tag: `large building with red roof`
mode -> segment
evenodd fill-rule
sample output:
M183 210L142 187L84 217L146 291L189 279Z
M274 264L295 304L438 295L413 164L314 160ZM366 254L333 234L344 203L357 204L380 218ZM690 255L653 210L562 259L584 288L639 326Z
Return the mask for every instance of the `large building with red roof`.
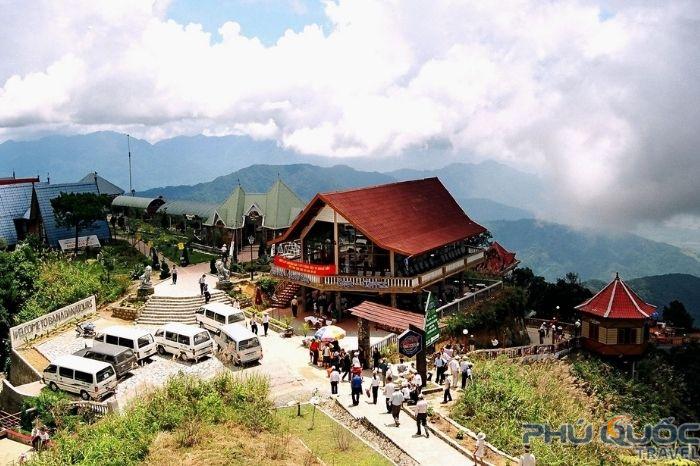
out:
M640 355L645 351L648 340L648 324L657 307L647 303L643 300L616 274L616 278L595 295L575 308L582 313L582 329L581 334L583 347L601 354L611 356L633 356Z
M437 178L423 179L335 192L317 194L297 217L284 234L271 241L274 253L272 274L302 287L301 292L302 297L310 290L333 295L333 301L341 303L340 294L348 299L372 297L379 301L385 300L395 307L400 300L403 309L416 308L421 291L444 282L447 278L460 279L465 271L473 268L484 259L484 250L477 247L486 229L469 218Z

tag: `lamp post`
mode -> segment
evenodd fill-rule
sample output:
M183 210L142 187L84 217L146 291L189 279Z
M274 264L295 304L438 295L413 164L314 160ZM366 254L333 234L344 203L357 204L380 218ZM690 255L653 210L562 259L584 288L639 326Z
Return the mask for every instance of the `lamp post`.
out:
M251 276L250 278L252 282L254 279L253 258L253 246L255 239L256 238L252 235L248 236L248 241L250 245L250 258Z

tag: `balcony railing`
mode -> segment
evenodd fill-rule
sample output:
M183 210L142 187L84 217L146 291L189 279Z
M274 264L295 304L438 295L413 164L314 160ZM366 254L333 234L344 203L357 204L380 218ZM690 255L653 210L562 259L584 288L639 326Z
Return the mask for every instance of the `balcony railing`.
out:
M470 254L455 261L440 266L435 269L413 277L397 277L354 275L319 275L291 270L275 265L271 265L271 274L287 280L293 281L303 285L307 284L318 288L336 290L354 290L379 291L383 290L403 292L410 292L450 276L483 259L484 255L483 249L470 248Z

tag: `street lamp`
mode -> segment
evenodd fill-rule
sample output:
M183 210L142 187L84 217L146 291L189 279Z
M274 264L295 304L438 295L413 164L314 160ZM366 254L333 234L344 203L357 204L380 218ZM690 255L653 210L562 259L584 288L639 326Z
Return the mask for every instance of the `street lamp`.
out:
M255 239L256 238L252 235L248 236L248 241L250 245L250 258L251 276L250 278L252 282L254 279L253 258L253 246Z

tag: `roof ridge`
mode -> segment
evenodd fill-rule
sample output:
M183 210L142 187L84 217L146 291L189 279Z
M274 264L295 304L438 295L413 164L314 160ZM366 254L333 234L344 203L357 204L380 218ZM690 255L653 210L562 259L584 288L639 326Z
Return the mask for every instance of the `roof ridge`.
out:
M623 289L634 305L638 312L639 312L646 317L650 316L643 311L642 310L637 302L631 294L630 291L625 283L620 280L621 284L622 282Z
M611 312L612 306L614 300L618 282L619 278L615 277L617 278L613 281L613 288L611 294L606 311L604 315L605 318L607 318Z
M395 186L395 185L415 183L428 180L436 180L442 184L442 183L437 176L418 179L406 180L398 180L393 182L374 185L342 189L338 190L319 193L318 194L322 196L326 195L341 194L353 192L358 191L364 191L378 188L383 187Z

